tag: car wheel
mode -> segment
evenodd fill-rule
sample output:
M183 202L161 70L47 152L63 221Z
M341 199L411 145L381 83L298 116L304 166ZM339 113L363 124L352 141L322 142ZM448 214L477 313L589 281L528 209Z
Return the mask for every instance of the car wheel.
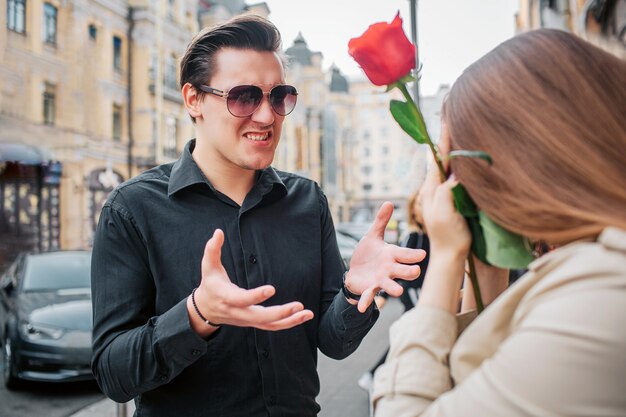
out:
M4 362L3 375L4 383L7 389L13 390L19 388L21 382L17 376L15 361L12 349L11 339L7 336L3 344L3 364Z

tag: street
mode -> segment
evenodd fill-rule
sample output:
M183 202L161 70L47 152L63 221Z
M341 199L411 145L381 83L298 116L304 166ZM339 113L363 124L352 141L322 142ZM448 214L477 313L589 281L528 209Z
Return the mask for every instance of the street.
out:
M366 336L358 350L344 361L331 360L320 353L318 366L321 382L321 391L317 399L322 408L320 417L368 417L369 411L368 394L357 385L358 378L377 361L388 346L388 329L392 322L399 317L402 311L402 304L395 299L390 299L382 311L378 321L370 333ZM21 391L8 391L0 385L0 417L33 417L37 416L56 417L68 417L90 404L100 401L104 397L95 383L50 384L30 383ZM111 402L103 407L110 411L107 415L114 416L115 404ZM82 417L91 417L86 413L77 413ZM0 370L4 365L0 361ZM130 406L128 415L132 415Z
M319 355L318 369L321 381L321 389L318 400L322 408L319 417L368 417L369 410L368 394L357 385L358 378L373 366L388 347L388 331L390 326L401 314L403 310L402 304L396 299L390 298L383 309L377 322L355 353L341 361L332 360L323 355Z
M37 416L54 417L66 417L92 403L104 398L95 382L82 382L78 383L60 384L27 383L23 389L18 391L9 391L0 383L0 417L33 417ZM0 362L0 367L5 365Z

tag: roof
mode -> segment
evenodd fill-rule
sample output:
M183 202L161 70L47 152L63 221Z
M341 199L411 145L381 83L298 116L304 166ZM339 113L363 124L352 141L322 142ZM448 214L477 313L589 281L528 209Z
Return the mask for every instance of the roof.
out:
M330 85L330 91L334 92L349 93L349 85L347 79L341 74L340 69L333 65L332 70Z
M304 66L308 66L312 64L311 55L312 57L313 53L308 47L306 42L303 37L301 32L299 32L292 46L286 49L285 54L289 56L292 61L299 63Z

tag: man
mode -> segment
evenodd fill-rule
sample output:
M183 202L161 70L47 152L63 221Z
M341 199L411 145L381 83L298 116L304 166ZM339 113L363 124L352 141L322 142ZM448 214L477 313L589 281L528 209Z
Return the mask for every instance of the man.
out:
M393 208L384 204L369 234L358 245L342 286L344 271L326 198L315 182L270 168L286 114L292 111L298 96L295 88L285 85L283 65L279 57L280 35L271 23L259 17L242 16L199 34L190 44L181 62L181 87L186 108L196 125L197 138L187 144L179 161L152 169L116 188L104 206L94 241L92 279L94 317L92 370L105 394L120 403L135 398L137 416L314 416L321 409L314 399L320 390L316 367L318 348L329 357L341 359L352 353L379 316L372 299L380 288L399 296L402 288L389 277L412 279L420 273L412 264L422 259L424 253L386 244L381 238Z

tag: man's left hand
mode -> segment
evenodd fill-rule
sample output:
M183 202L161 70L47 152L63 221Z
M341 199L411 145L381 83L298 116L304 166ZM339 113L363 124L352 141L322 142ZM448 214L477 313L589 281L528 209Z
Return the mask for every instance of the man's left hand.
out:
M375 221L356 247L351 259L350 267L345 280L346 287L353 293L362 295L357 305L360 312L365 312L374 299L377 292L382 289L390 295L396 297L402 295L403 289L394 279L413 280L419 276L420 268L416 263L424 259L426 252L420 249L412 249L390 244L384 241L384 233L387 225L393 213L393 204L385 201L378 212Z

